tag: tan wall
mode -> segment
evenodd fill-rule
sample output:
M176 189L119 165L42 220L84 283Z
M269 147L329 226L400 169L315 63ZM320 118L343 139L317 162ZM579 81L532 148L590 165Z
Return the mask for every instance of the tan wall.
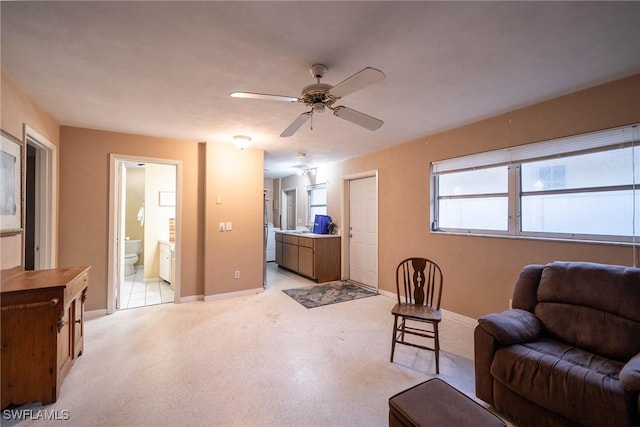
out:
M201 243L204 229L200 214L199 205L203 199L200 169L199 144L192 142L62 126L61 130L60 171L60 214L59 255L60 265L77 265L88 264L92 265L86 310L106 309L107 303L107 283L109 188L110 153L181 161L183 182L182 193L182 226L181 231L182 245L181 296L203 295L203 269Z
M23 133L25 124L32 128L55 145L59 146L59 125L53 117L42 109L6 75L0 71L0 101L1 109L0 128L22 141L24 137ZM22 234L0 238L0 269L8 269L22 264Z
M207 143L206 148L206 183L205 228L206 232L205 249L205 296L237 292L261 288L263 284L263 190L264 151L255 149L239 150L231 145ZM219 232L219 222L232 222L232 231ZM240 279L234 279L234 271L240 271Z
M445 273L443 308L475 318L487 313L506 309L513 290L513 286L522 266L533 263L546 263L553 260L579 260L630 265L634 263L632 247L618 245L541 241L535 240L444 235L431 233L429 229L430 213L429 163L433 161L521 144L640 122L640 74L632 77L575 93L375 153L328 166L323 172L330 175L328 208L330 212L340 212L342 176L373 170L379 170L379 288L395 293L395 268L400 260L409 256L423 255L438 261ZM340 225L345 221L334 215L334 220Z

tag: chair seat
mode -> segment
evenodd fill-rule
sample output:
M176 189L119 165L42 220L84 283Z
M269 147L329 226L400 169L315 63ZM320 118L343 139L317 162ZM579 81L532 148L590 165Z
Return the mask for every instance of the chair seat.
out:
M425 321L440 322L442 317L441 314L441 310L433 307L416 305L417 304L398 303L393 307L391 312L392 314L412 319Z

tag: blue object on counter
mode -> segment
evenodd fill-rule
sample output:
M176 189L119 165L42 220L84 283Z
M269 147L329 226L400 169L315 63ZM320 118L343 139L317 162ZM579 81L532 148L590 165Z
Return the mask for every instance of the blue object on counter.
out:
M313 229L313 233L318 234L328 234L328 226L331 222L331 217L327 215L316 215L315 217Z

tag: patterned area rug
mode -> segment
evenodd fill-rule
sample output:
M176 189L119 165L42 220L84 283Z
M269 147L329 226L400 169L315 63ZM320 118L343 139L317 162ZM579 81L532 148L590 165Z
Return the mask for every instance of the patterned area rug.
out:
M336 281L319 285L307 287L284 290L282 291L295 300L306 308L311 308L358 299L377 295L377 293L363 288L345 281Z

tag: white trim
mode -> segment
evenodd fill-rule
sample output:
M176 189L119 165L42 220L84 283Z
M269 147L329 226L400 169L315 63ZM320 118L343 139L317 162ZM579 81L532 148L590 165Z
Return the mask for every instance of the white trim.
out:
M458 322L470 327L475 328L478 324L478 320L458 313L443 309L441 309L444 319L451 320Z
M203 301L204 299L204 295L193 295L180 298L179 304L180 303L186 303L199 301Z
M288 227L288 205L287 207L289 197L286 193L294 190L295 199L294 212L294 226L293 230L297 230L298 224L298 190L297 186L293 186L295 187L290 187L281 189L281 209L280 213L281 221L280 227L282 230L286 230L289 228L283 228L283 222L285 223L285 227ZM284 221L282 221L283 215L284 211Z
M36 196L36 204L38 208L36 212L36 245L40 248L36 261L35 269L48 269L57 267L58 255L57 251L58 245L58 161L57 146L25 123L23 129L26 155L26 145L30 145L37 149Z
M342 200L341 220L343 230L340 234L344 237L341 240L341 276L342 280L350 280L349 232L350 220L350 194L349 189L350 181L354 180L375 177L376 197L377 240L376 244L377 248L377 258L376 287L371 289L379 290L379 268L380 264L379 245L380 241L379 198L379 171L376 169L342 176L341 196Z
M259 287L261 288L256 288L239 291L210 295L204 296L204 301L207 302L226 299L249 295L252 295L264 292L264 287Z
M395 293L380 289L378 289L378 293L383 296L391 298L395 300L397 299L397 297L396 293Z
M183 162L180 160L129 155L110 153L109 201L108 251L107 280L108 291L107 296L107 313L112 315L116 310L114 294L114 288L116 281L118 239L116 225L116 216L119 210L117 168L122 162L135 162L163 164L176 166L176 216L175 229L176 233L175 248L174 303L180 303L181 279L182 229L182 170Z

